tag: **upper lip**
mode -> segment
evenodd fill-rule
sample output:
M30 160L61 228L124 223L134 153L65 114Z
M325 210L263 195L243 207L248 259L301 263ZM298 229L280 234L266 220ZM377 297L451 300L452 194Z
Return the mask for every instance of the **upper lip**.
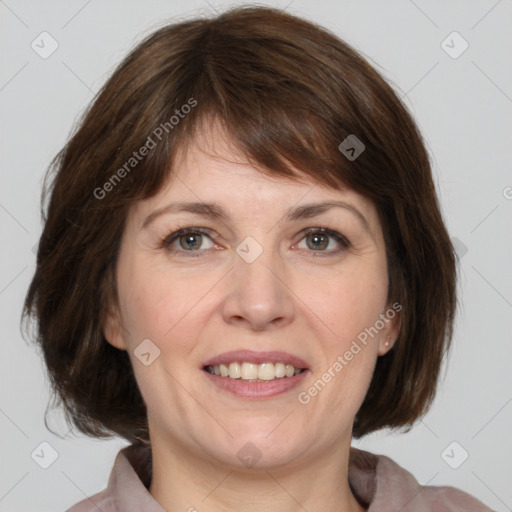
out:
M292 365L297 369L308 369L307 363L302 359L297 356L281 351L262 351L240 350L235 350L220 354L204 362L202 368L209 366L214 366L234 362L248 362L256 364L281 362Z

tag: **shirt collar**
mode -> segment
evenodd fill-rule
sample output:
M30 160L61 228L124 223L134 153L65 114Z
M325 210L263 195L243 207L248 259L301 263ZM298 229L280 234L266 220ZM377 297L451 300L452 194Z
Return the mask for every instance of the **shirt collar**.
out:
M148 490L151 482L152 460L151 445L140 442L125 447L118 453L109 479L107 488L108 494L114 498L119 509L125 512L139 512L143 510L147 512L167 512L161 506L151 495ZM349 463L349 484L353 492L365 506L372 502L375 494L377 484L376 473L379 457L368 452L351 448Z
M148 491L151 479L152 458L150 445L141 442L130 445L122 449L118 454L115 461L114 466L110 475L107 487L108 494L114 498L118 510L125 512L167 512L151 495Z
M439 510L441 508L446 511L491 512L491 510L469 495L451 487L424 487L419 484L412 474L397 464L390 458L351 447L349 457L348 479L351 490L368 512L381 512L385 510L398 510L402 512ZM151 482L152 456L150 444L139 442L123 448L117 455L107 486L107 495L116 502L117 510L124 512L166 512L148 491Z

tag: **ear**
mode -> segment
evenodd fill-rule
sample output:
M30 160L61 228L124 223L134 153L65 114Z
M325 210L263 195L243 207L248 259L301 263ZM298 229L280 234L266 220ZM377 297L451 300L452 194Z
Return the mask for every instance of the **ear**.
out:
M126 343L123 336L119 311L117 305L111 305L105 315L102 323L103 333L106 340L113 346L121 350L127 350Z
M385 311L381 316L384 325L379 334L379 350L378 352L379 356L385 355L387 353L392 349L398 338L401 328L401 316L400 311L402 310L402 306L396 301L393 305L388 305Z

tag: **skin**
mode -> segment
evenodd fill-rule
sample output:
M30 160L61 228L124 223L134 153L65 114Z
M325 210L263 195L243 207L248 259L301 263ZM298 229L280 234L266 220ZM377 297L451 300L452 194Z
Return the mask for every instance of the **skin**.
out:
M395 316L306 406L298 401L298 393L311 387L366 328L372 326L391 305L386 302L388 286L385 246L377 211L370 200L348 189L336 190L305 180L269 177L240 157L220 128L203 132L176 163L174 175L157 195L134 204L129 212L117 265L118 304L104 324L105 337L114 346L129 353L137 381L147 406L153 458L153 477L149 492L166 510L231 511L363 511L348 486L348 462L353 422L369 386L377 358L391 349L399 331L399 315ZM300 386L277 396L258 400L241 398L216 388L199 368L208 359L226 351L239 349L287 351L306 360L311 371ZM148 215L174 201L218 202L232 217L227 223L186 212L159 215L144 229L140 228ZM284 223L284 212L290 207L339 199L351 204L366 218L368 229L350 209L335 207L316 217ZM352 244L346 249L332 237L322 237L320 250L303 231L308 228L327 228L344 235ZM209 228L213 235L196 238L197 244L184 235L165 248L161 241L181 227ZM264 250L253 263L248 263L235 252L238 245L250 235ZM133 353L142 340L150 338L161 354L147 367ZM254 467L246 467L236 454L247 443L253 443L262 456ZM191 258L190 245L203 255Z

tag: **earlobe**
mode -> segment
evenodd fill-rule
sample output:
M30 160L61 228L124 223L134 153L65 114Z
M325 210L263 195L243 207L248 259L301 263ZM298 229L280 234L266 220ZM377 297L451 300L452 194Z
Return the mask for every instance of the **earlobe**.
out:
M385 341L381 338L379 349L379 355L384 355L391 349L395 342L391 343L391 337L389 334L384 337Z
M126 344L124 339L122 335L122 331L120 323L119 314L115 311L109 311L105 316L103 323L103 333L106 340L109 343L113 346L121 350L126 350Z
M379 356L385 355L387 353L393 348L398 338L400 332L401 324L401 317L399 314L389 321L392 323L386 327L380 338L379 349Z

